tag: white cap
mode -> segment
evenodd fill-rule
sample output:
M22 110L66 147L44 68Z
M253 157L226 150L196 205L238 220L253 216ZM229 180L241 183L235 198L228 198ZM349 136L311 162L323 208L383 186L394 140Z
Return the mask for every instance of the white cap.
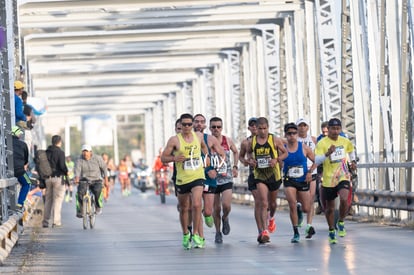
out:
M298 126L302 123L303 123L309 126L309 124L307 120L303 118L301 118L296 121L296 125Z
M82 145L82 151L86 151L84 150L88 151L92 151L92 147L90 145L86 144Z

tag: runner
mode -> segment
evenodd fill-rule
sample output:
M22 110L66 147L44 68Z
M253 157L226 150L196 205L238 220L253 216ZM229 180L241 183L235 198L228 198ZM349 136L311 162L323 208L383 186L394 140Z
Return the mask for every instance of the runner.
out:
M314 205L316 191L316 187L317 169L312 169L312 180L310 181L309 188L310 197L309 204L310 204L309 209L307 213L307 225L305 230L306 234L306 238L311 238L316 232L312 225L313 217L315 212ZM310 130L310 126L308 120L301 118L296 121L297 131L298 133L297 140L311 148L313 153L316 146L316 137L309 135ZM299 202L297 208L299 215L298 227L302 226L303 219L303 215L301 209L301 205ZM307 162L308 170L312 166L314 162L308 158Z
M334 221L335 198L339 195L340 201L338 227L338 235L343 238L346 234L344 220L348 212L349 206L348 200L349 196L350 182L351 174L348 168L348 160L351 160L351 169L356 170L356 161L353 144L350 140L344 137L340 136L342 129L341 121L336 118L331 118L328 123L328 136L322 139L317 143L315 151L316 159L317 164L323 163L323 170L322 195L326 201L325 215L329 229L329 242L333 244L337 243L336 233Z
M284 127L285 136L287 140L286 149L287 147L288 155L284 162L283 170L284 178L284 189L287 200L289 204L291 222L293 227L294 236L291 240L292 243L298 243L300 239L300 235L298 230L299 222L297 212L297 202L301 203L303 208L302 210L307 213L311 211L311 195L309 191L310 185L312 178L313 171L316 170L316 164L314 164L315 157L312 149L308 146L298 140L298 126L294 123L287 123ZM312 165L308 168L308 160L312 161Z
M257 226L259 230L259 235L257 239L258 243L265 243L270 241L268 229L268 208L269 210L269 225L275 223L274 215L277 207L276 200L278 190L281 184L281 177L280 164L287 156L287 152L281 139L276 137L272 134L269 134L268 121L265 117L260 117L257 121L258 134L249 142L248 151L247 151L249 158L248 164L254 167L254 181L257 186L259 203L260 203L260 213Z
M193 116L189 114L182 114L180 118L182 129L181 133L174 136L170 137L161 156L161 161L165 163L175 162L177 170L176 179L178 202L179 200L180 219L183 235L183 239L182 244L185 249L191 249L192 245L191 240L191 235L188 229L189 222L188 219L188 213L191 199L192 217L194 234L192 240L195 248L203 248L205 244L205 240L199 236L199 225L201 221L202 195L205 178L204 174L203 161L201 157L202 152L207 156L208 150L201 133L192 132L193 120Z
M213 214L213 208L215 192L217 187L217 180L216 182L217 172L216 167L220 162L214 162L216 163L211 163L205 167L205 175L206 179L204 184L203 195L203 212L205 223L208 227L212 227L214 225ZM201 114L196 114L194 117L194 126L193 124L194 131L203 133L203 139L207 146L209 155L213 155L215 158L221 155L224 155L224 152L220 145L218 141L214 136L204 133L203 132L206 127L206 118ZM201 221L199 230L200 236L204 237L203 225Z
M214 222L216 230L215 241L217 243L223 243L222 234L227 236L230 232L229 216L231 209L233 178L238 176L238 168L237 164L239 157L238 151L232 139L226 136L222 135L223 125L222 119L218 117L214 117L210 119L210 130L212 134L218 141L226 156L225 165L223 165L217 169L217 187L215 191L214 202ZM222 228L220 233L221 222L222 224ZM234 161L232 166L231 159ZM232 158L230 157L232 152Z

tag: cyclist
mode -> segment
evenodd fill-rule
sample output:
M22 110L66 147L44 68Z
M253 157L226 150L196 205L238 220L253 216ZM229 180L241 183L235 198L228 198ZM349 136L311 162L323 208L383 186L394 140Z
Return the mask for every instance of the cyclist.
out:
M88 186L88 184L95 197L96 209L96 214L102 213L103 201L102 182L102 178L106 187L108 186L107 168L105 163L103 159L100 155L96 155L92 153L92 147L86 144L82 146L82 155L77 162L75 168L75 184L78 185L76 197L77 197L76 204L76 215L78 218L82 218L82 212L81 214L82 204L82 198L86 193ZM79 181L82 179L86 179L88 182L86 183Z
M153 165L153 171L155 178L155 183L156 191L155 189L156 195L159 195L159 187L160 189L159 183L161 175L161 171L167 172L169 168L169 166L165 164L161 161L162 148L159 149L159 154L156 158ZM170 194L170 192L167 185L165 189L166 196ZM167 182L169 181L165 172L165 177Z

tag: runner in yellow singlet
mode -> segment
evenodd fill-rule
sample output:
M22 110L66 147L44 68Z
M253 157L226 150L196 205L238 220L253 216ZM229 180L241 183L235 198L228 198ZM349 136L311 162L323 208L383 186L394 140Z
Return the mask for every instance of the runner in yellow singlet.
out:
M329 227L329 241L332 245L337 242L334 220L335 198L339 195L340 201L338 227L338 235L343 238L346 234L344 220L349 209L348 200L350 189L350 172L348 168L348 160L351 160L351 169L356 169L356 165L354 147L349 139L340 136L342 129L341 122L338 118L334 118L328 121L328 135L320 140L317 144L315 150L316 161L318 165L321 163L323 164L323 171L322 194L326 202L325 216Z
M165 163L171 162L175 162L177 171L176 178L176 188L179 205L180 215L180 221L183 233L183 245L184 249L188 249L192 248L191 239L195 248L203 248L205 241L199 234L199 225L202 221L201 217L203 188L205 179L204 170L204 163L209 164L208 150L201 133L197 132L193 132L193 116L190 114L182 114L180 118L182 128L181 132L174 136L170 137L164 150L161 156L161 161ZM192 238L188 229L188 213L190 205L191 198L191 208L194 234ZM202 151L207 156L207 160L202 158Z

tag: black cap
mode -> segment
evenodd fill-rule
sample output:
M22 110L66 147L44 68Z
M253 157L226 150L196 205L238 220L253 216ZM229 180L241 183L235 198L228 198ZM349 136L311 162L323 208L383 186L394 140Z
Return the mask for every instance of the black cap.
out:
M338 126L342 127L341 122L340 120L336 118L333 118L329 120L328 125L329 126Z
M248 120L248 124L249 126L253 123L257 123L257 118L256 117L252 117Z
M284 130L285 134L289 129L293 129L297 130L298 129L296 124L294 123L287 123L286 125L285 123Z

